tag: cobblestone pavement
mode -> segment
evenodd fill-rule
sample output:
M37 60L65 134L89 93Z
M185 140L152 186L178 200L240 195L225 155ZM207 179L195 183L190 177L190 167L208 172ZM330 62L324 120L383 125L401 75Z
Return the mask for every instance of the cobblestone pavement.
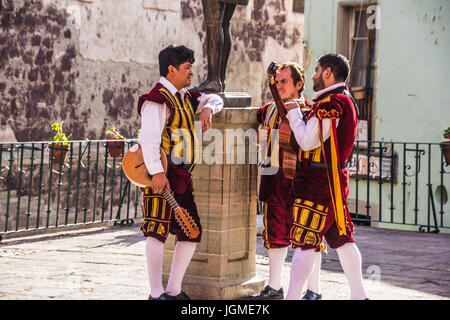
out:
M147 299L149 291L144 250L145 246L144 239L139 230L139 224L129 227L115 227L107 226L71 231L65 230L52 234L45 234L5 239L0 242L0 261L2 268L0 279L0 299L37 299L41 300L58 299L92 299L97 300L116 299ZM425 234L417 232L381 229L366 227L357 227L355 236L363 259L363 270L367 292L372 300L401 300L450 299L450 234ZM349 299L349 289L335 250L330 249L328 254L322 256L321 285L324 300ZM257 237L256 277L267 279L269 270L268 265L267 250L262 247L261 237ZM289 249L283 272L283 286L286 292L288 287L293 250Z

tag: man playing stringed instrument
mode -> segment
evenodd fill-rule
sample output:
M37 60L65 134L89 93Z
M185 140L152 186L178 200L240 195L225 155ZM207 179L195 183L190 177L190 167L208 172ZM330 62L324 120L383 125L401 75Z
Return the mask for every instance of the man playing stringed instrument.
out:
M264 246L268 249L269 265L269 281L267 286L258 294L251 296L250 299L255 300L283 299L284 297L281 281L282 269L290 243L289 238L289 231L291 226L293 197L292 188L292 179L285 177L283 170L280 170L279 155L279 145L276 132L282 120L274 101L258 109L258 120L261 124L259 136L264 158L261 170L261 178L259 200L264 202L264 224L265 228L263 234ZM307 112L312 106L303 96L305 77L303 68L295 62L284 62L275 76L275 84L283 103L287 104L291 103L303 113ZM319 282L320 262L321 258L320 249L316 255L317 262L315 271L308 281L308 290L315 293L304 298L320 298L318 286Z
M356 106L345 83L349 73L349 64L346 58L338 54L328 54L319 58L315 74L312 78L314 83L313 108L305 118L294 106L286 105L287 115L292 131L301 150L298 157L298 169L293 181L293 189L295 198L293 222L290 233L290 240L296 250L292 259L290 283L286 299L298 300L300 291L313 269L314 259L314 248L321 243L324 237L331 248L336 249L344 272L348 280L352 299L367 299L362 277L361 256L352 235L354 231L346 201L349 192L348 185L349 176L345 164L349 159L356 137L358 121Z
M141 117L142 124L138 138L147 170L152 177L152 188L145 188L143 199L144 221L141 226L141 230L146 238L146 255L151 293L148 299L173 300L190 299L181 289L182 280L194 253L197 244L201 239L201 226L193 194L191 172L199 158L199 144L194 125L194 114L199 113L203 132L211 128L211 116L223 108L223 101L218 95L201 93L185 89L190 85L193 74L192 65L195 60L193 51L183 46L168 46L159 53L160 80L152 90L139 98L138 111ZM180 206L186 209L200 231L198 237L192 238L185 234L176 221L170 205L161 194L165 188L174 192L174 197ZM162 267L165 242L169 232L176 235L178 241L175 247L171 269L166 289L164 290L162 282ZM168 159L168 172L165 176L160 154L161 147Z

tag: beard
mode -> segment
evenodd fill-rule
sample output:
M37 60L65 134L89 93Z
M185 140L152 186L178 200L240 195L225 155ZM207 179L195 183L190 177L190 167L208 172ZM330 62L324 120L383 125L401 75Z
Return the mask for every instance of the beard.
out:
M325 85L324 81L322 77L322 74L320 74L320 77L318 79L314 80L313 85L313 90L316 92L325 89Z

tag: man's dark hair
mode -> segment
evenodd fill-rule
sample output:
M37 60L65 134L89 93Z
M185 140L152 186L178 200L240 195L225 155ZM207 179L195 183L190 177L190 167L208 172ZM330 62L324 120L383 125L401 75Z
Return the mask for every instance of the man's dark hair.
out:
M194 57L194 51L183 46L178 46L174 47L173 45L170 45L164 49L160 52L158 57L159 63L160 75L165 77L168 73L168 67L171 65L178 69L180 65L186 62L193 64L195 60Z
M294 62L285 62L281 65L280 70L288 69L288 67L291 71L291 75L293 80L294 85L295 85L300 81L303 83L302 87L298 90L298 94L301 95L304 89L305 85L305 76L304 69L298 64Z
M318 59L318 63L322 68L323 71L329 67L334 76L336 81L340 81L345 82L349 74L350 67L348 59L344 56L340 54L331 53L322 56Z

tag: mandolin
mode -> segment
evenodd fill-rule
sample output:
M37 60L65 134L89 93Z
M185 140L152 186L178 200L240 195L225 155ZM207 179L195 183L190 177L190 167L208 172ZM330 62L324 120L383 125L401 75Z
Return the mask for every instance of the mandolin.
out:
M148 187L152 187L152 180L145 165L141 147L138 143L128 150L123 157L122 164L122 168L125 175L133 184L143 188ZM186 210L179 205L169 190L165 187L162 194L173 210L177 222L180 226L185 234L191 239L197 238L200 232L198 226ZM165 174L167 174L168 164L166 155L162 148L160 148L161 161L164 169Z
M267 72L269 83L269 87L273 96L276 107L281 118L281 122L278 128L278 132L280 151L281 155L280 156L284 176L289 179L293 179L296 173L297 157L297 152L299 147L290 127L288 119L286 117L287 111L281 98L275 83L275 78L276 74L279 70L279 65L272 61L268 68Z

